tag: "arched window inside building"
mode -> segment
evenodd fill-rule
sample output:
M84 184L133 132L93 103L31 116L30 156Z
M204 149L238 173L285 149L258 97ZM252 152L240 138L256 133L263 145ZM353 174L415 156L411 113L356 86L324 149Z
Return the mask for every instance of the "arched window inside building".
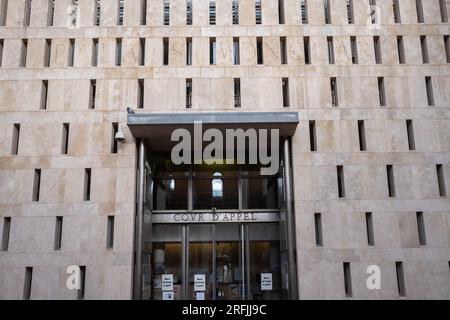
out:
M223 197L223 180L221 179L222 175L220 172L215 172L212 177L216 177L212 180L212 194L214 198L219 198Z

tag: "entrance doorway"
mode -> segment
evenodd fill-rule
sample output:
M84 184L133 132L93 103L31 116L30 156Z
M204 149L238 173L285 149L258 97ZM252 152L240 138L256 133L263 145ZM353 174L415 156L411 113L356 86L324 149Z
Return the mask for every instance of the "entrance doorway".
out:
M138 145L135 233L133 297L137 299L262 299L297 299L297 271L295 255L295 217L293 208L291 142L299 122L298 112L265 112L135 113L129 110L127 124ZM188 143L195 148L199 145L203 151L199 157L183 149L182 155L195 161L172 161L172 152L179 142L171 138L177 129L182 129ZM220 149L209 155L204 152L212 140L199 139L210 129L216 129L226 137L228 132L244 132L244 137L239 134L226 141L220 160ZM260 134L267 135L267 144L262 143ZM278 172L263 170L278 167Z
M280 253L279 228L278 223L218 223L214 224L205 224L171 225L157 224L153 225L153 250L151 294L152 299L225 300L271 300L283 298L282 271L282 257ZM167 283L172 278L173 284Z

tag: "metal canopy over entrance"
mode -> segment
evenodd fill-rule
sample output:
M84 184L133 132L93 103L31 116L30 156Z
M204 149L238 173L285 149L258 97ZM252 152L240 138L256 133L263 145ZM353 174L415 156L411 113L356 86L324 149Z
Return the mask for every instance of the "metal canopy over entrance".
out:
M195 121L201 123L204 129L215 128L220 130L231 129L241 129L245 130L250 128L257 129L278 129L281 137L286 137L293 136L299 121L298 112L228 112L226 113L158 113L152 114L132 113L128 114L128 126L132 134L136 138L145 138L152 149L161 150L166 150L175 144L170 141L170 134L176 129L182 128L186 129L192 133Z
M134 299L262 299L297 299L295 251L295 239L292 191L290 137L294 134L299 121L297 112L228 112L218 113L128 114L128 125L132 134L137 140L139 155L137 170L138 182L135 230L135 254ZM177 142L171 142L171 133L177 129L185 129L195 136L197 123L201 123L201 132L213 128L223 132L229 129L278 130L280 139L279 162L279 172L270 176L260 176L251 164L240 165L218 164L215 168L205 164L174 165L168 156L171 149ZM270 229L272 233L263 232Z

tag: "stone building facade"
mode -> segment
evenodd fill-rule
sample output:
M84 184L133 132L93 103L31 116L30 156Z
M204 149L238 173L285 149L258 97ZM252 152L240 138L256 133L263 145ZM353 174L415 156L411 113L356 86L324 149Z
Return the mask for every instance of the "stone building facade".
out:
M2 247L0 254L0 299L135 299L136 225L139 140L129 129L127 106L137 114L297 112L299 124L290 140L291 154L297 297L301 299L450 299L450 32L449 28L450 2L437 0L305 0L191 0L77 0L0 0L0 227ZM67 266L83 266L83 292L67 289ZM375 264L381 272L381 289L367 287L367 269ZM116 143L115 132L125 133L125 143Z

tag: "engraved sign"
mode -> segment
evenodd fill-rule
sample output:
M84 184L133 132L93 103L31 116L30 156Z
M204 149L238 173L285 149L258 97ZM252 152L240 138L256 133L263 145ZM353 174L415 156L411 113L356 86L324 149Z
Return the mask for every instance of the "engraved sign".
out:
M227 223L246 222L250 223L263 222L276 222L280 220L278 212L219 212L215 213L181 213L153 214L152 221L154 223Z

